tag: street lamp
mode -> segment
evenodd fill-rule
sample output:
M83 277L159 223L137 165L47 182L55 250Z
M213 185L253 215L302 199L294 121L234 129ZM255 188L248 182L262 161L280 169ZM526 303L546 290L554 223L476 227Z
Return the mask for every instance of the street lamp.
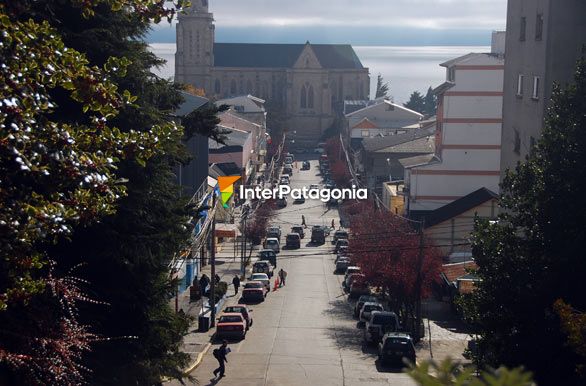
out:
M387 164L389 168L389 181L392 182L392 176L391 169L392 171L390 162L391 161L390 158L386 158Z

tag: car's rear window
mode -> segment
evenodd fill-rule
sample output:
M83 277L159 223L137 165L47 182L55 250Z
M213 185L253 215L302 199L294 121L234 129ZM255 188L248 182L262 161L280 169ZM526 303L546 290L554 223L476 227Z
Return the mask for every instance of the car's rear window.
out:
M364 308L365 311L369 312L373 310L382 310L382 307L378 305L365 305Z
M244 312L244 309L241 307L226 307L224 311L228 313L240 313Z
M373 317L372 322L374 324L380 325L393 324L395 323L395 316L393 315L382 315L378 314Z
M245 283L245 288L262 288L263 286L263 284L261 283L247 283L246 285Z
M407 339L401 338L387 338L385 342L385 347L386 349L393 348L398 349L396 348L404 349L409 347L409 342Z
M221 316L219 322L222 323L229 323L242 322L242 318L238 316Z

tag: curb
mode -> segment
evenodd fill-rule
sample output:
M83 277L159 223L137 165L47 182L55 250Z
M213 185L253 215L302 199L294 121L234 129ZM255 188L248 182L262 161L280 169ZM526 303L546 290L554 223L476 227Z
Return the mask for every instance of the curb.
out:
M208 342L202 351L198 353L196 360L185 370L183 371L184 375L188 375L197 368L200 364L204 356L208 351L212 344Z

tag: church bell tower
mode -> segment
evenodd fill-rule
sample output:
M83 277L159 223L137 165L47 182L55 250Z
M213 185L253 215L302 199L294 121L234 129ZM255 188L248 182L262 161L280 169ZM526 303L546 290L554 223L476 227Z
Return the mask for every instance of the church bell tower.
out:
M204 89L207 94L211 89L211 74L214 63L213 49L214 45L214 33L213 14L208 11L208 0L191 0L191 7L185 10L178 15L178 22L176 26L175 82L190 84L200 89Z

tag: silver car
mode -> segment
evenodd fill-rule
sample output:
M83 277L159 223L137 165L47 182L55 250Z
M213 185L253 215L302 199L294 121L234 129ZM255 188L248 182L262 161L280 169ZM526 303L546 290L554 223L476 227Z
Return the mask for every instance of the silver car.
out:
M377 302L365 302L362 307L359 314L359 321L365 323L369 321L372 313L374 311L382 311L384 310L383 305Z

